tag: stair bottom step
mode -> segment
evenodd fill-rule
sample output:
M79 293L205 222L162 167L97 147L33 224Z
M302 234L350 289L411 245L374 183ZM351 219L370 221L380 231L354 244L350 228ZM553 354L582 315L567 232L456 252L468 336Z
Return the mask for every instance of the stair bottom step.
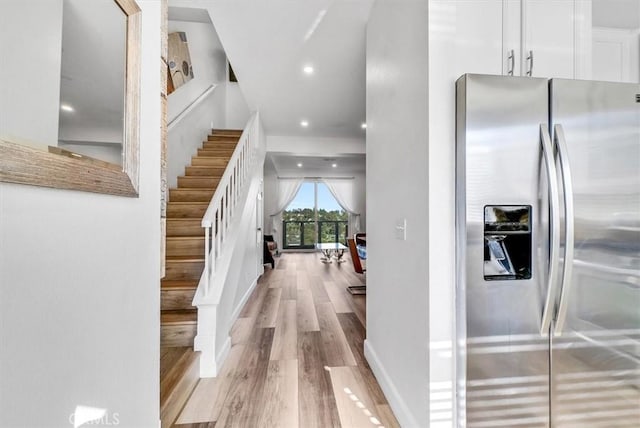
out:
M182 408L195 387L199 378L199 352L194 352L192 347L172 348L163 347L161 351L160 390L160 403L162 427L171 427L177 418Z
M161 316L161 346L168 347L193 346L193 342L197 332L197 310L177 310L175 311L162 311Z
M197 325L179 325L167 327L163 325L161 336L161 346L166 347L177 347L192 346L197 332Z

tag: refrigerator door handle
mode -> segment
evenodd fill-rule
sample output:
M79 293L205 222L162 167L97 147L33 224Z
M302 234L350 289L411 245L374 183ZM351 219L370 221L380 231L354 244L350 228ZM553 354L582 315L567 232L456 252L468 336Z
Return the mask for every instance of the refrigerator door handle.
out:
M566 319L568 305L568 301L572 284L572 270L574 258L574 206L571 174L566 142L563 129L561 124L554 125L554 139L557 149L557 153L559 160L560 170L563 187L564 203L565 235L564 264L562 276L560 297L554 330L554 336L560 336Z
M559 263L560 240L559 236L560 224L559 197L558 178L555 165L555 159L550 135L546 124L540 124L540 139L544 160L548 184L550 217L549 222L549 241L550 245L549 252L549 268L547 282L547 292L542 314L540 333L545 338L549 333L554 310L555 297L557 294L557 274Z

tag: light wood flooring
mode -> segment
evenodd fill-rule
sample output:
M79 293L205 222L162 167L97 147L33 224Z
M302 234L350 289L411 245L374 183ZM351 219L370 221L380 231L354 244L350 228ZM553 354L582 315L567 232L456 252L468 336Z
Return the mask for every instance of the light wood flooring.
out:
M363 343L365 336L366 296L351 296L346 290L347 285L361 285L364 279L354 272L352 262L323 264L317 253L287 253L276 259L276 269L267 268L231 331L232 349L217 378L199 379L189 398L175 418L174 428L218 428L227 427L250 428L277 427L289 428L362 427L395 427L399 426L363 355Z

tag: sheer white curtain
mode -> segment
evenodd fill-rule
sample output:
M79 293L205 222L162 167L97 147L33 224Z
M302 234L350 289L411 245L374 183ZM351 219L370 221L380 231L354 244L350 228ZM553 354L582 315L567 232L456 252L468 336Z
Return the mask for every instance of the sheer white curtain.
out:
M278 244L278 248L282 249L281 235L278 228L282 223L282 213L293 200L297 194L303 182L303 178L295 178L293 179L278 179L278 192L277 201L274 212L269 215L269 224L267 226L266 230L270 230Z
M322 179L322 181L328 188L331 193L339 204L349 215L349 233L352 234L359 232L360 228L360 214L357 210L357 196L355 192L355 184L353 179Z

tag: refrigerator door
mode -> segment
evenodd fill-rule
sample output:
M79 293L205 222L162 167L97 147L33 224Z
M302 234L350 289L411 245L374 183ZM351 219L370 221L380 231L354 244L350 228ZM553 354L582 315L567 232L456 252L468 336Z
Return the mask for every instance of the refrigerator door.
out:
M467 427L501 427L510 426L549 427L549 344L548 329L541 334L549 273L549 215L547 171L555 170L551 153L549 165L545 165L542 146L544 139L551 150L548 134L548 79L475 75L464 75L457 81L457 208L457 292L459 377L458 390L460 420L465 421Z
M551 110L554 135L564 165L559 165L558 172L567 186L561 197L568 215L563 218L562 243L574 241L574 245L564 246L560 254L564 257L562 271L566 273L557 302L557 317L553 326L551 360L551 418L553 427L640 427L640 85L553 79L551 83Z

